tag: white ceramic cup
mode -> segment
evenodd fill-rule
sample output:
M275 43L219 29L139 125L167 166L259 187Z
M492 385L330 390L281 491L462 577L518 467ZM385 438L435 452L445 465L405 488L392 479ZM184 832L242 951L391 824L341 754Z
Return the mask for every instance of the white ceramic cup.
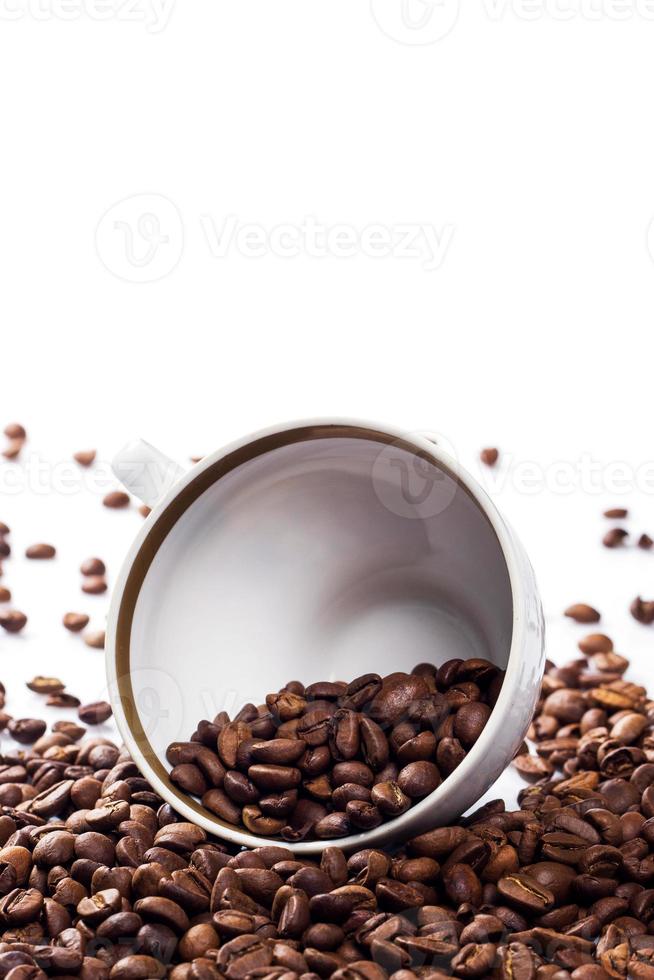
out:
M534 574L522 547L481 486L438 445L424 436L359 421L329 419L295 422L262 431L212 453L186 472L144 441L131 443L114 459L114 470L127 489L153 508L129 551L115 587L107 631L106 654L109 689L117 723L129 751L152 786L181 815L228 842L253 847L271 842L218 819L171 783L165 753L169 742L188 739L199 721L225 709L232 715L247 701L257 704L288 681L350 680L366 672L410 671L418 662L441 663L453 657L487 657L506 672L501 692L483 733L457 769L435 791L400 816L372 830L334 841L308 841L287 845L299 853L315 853L331 842L348 849L395 843L458 817L482 796L513 757L526 732L539 692L544 662L544 625Z

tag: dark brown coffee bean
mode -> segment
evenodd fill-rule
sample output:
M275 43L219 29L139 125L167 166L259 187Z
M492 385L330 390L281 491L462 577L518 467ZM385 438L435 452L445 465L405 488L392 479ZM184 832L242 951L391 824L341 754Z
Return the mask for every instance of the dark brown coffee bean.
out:
M96 450L81 450L83 451L78 451L73 454L73 458L81 465L87 467L93 464L96 457Z
M397 781L400 790L407 796L413 799L420 799L434 791L440 783L440 774L435 764L422 760L410 763L400 770Z
M638 547L644 550L650 550L654 545L654 541L647 533L642 533L639 537L637 543Z
M44 543L38 543L27 547L25 555L28 559L45 560L54 558L56 554L56 550L54 546Z
M107 720L112 714L111 706L106 702L100 701L78 707L78 716L83 723L93 725L100 724Z
M81 586L82 591L86 594L93 595L100 595L107 591L108 586L104 577L100 576L88 576L83 579Z
M223 788L226 794L237 804L241 806L253 804L259 800L260 792L254 784L245 774L233 770L226 773L223 782Z
M536 980L537 972L537 962L531 949L523 943L512 942L499 949L501 965L501 980ZM575 980L585 980L581 977L576 977ZM593 980L589 976L586 980Z
M583 603L578 603L570 606L565 610L565 616L571 618L577 622L582 623L595 623L600 621L600 613L592 607Z
M0 610L0 626L8 632L13 633L21 631L25 626L27 622L27 616L23 613L17 610Z
M349 823L354 827L364 830L370 830L382 823L382 815L380 810L371 802L360 800L351 800L346 806L345 813Z
M355 758L359 750L360 741L359 718L356 712L346 708L339 708L330 720L329 746L334 759L340 761L347 761Z
M199 767L191 763L179 765L173 768L170 773L170 778L172 782L185 792L197 796L201 796L207 791L207 784Z
M446 737L441 739L438 743L436 754L436 763L439 770L445 777L461 764L466 754L465 750L457 738L450 738Z
M480 460L487 466L492 467L496 465L499 457L499 450L493 446L489 448L485 448L480 451Z
M93 631L85 633L83 638L86 645L94 649L104 649L105 643L105 631L99 630L101 631Z
M555 906L555 896L549 889L542 886L536 878L522 872L512 874L500 879L497 884L499 894L510 904L531 914L541 914Z
M405 714L412 703L428 696L429 692L428 686L421 676L400 673L395 675L391 675L383 681L381 689L372 702L370 708L370 714L374 720L383 725L396 724Z
M597 653L607 653L613 650L613 642L607 635L599 633L590 634L583 638L578 643L579 648L585 655L593 655Z
M301 780L301 773L299 769L287 766L267 764L254 764L248 768L248 777L259 790L279 792L297 787Z
M603 545L608 548L615 548L623 545L625 540L628 536L628 532L624 528L614 527L605 533L602 540Z
M43 735L46 729L46 723L39 719L26 718L22 719L13 719L9 722L7 727L9 732L14 739L22 744L32 744Z
M654 622L654 601L643 600L640 596L634 599L630 606L630 611L634 619L645 625L649 625Z
M442 877L446 892L450 900L457 906L463 903L468 903L473 906L477 906L481 904L482 893L481 884L476 874L469 865L456 863L443 870Z
M222 974L230 980L241 980L252 975L253 970L269 967L272 963L273 953L272 948L266 943L255 935L243 935L235 938L221 946L217 959L217 964Z
M306 753L306 747L301 739L291 739L275 738L265 741L257 742L252 746L251 753L253 760L258 763L288 766L293 766Z
M64 615L63 620L63 624L65 628L72 632L79 632L87 626L90 618L85 614L81 613L69 612Z
M222 789L218 788L212 788L205 793L202 798L202 805L222 820L232 824L236 824L240 821L241 813L241 808L232 801Z
M9 439L24 440L28 437L25 428L19 423L14 422L6 425L3 431L5 436Z
M106 567L102 559L95 557L90 557L83 561L80 567L80 571L83 576L103 576L106 572Z
M454 722L454 734L464 747L470 748L481 734L490 715L491 711L490 707L482 702L472 702L462 705L457 711Z
M27 682L27 687L36 693L41 694L47 694L62 691L65 686L63 682L57 678L40 676L42 675L37 675L32 680Z
M112 509L126 508L130 502L129 495L122 491L111 491L105 495L102 502L105 507Z
M343 701L354 710L360 710L366 705L370 703L379 692L382 686L382 678L376 673L362 675L349 683L343 696Z

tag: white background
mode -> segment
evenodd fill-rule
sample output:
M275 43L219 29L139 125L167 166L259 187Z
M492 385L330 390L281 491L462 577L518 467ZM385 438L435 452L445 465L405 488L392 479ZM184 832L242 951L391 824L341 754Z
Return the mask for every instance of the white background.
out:
M631 620L626 609L634 594L654 595L654 554L601 549L603 506L625 502L633 511L632 529L654 531L654 456L652 448L654 139L652 120L654 5L644 0L482 0L459 10L454 0L394 0L167 2L163 9L149 0L0 0L0 237L2 360L0 421L21 420L31 434L20 463L1 463L1 519L11 525L14 556L4 564L3 580L30 621L23 635L0 637L0 676L8 687L7 710L15 716L37 712L40 703L21 686L34 673L60 674L85 701L102 694L101 654L65 632L58 621L66 609L87 610L101 627L108 599L81 596L77 566L87 554L102 554L113 576L141 519L136 512L108 512L100 506L102 466L94 471L93 489L62 488L71 451L93 445L105 461L128 438L138 433L185 462L259 426L294 417L347 414L440 433L478 476L478 447L497 443L504 452L498 473L480 475L527 545L542 587L552 658L572 657L581 629L561 620L561 610L573 600L595 603L619 650L637 661L635 677L650 681L654 634ZM36 565L21 557L27 543L49 540L59 548L57 561Z

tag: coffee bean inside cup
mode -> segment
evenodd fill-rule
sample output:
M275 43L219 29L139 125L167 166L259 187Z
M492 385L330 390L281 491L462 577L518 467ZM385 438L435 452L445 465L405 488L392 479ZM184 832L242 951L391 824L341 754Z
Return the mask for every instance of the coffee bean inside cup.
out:
M188 742L172 742L167 750L171 782L183 793L197 798L215 817L255 833L291 841L337 838L370 829L394 818L434 791L461 763L484 730L501 687L504 672L483 658L449 660L440 666L419 663L411 673L395 672L384 677L371 673L346 681L319 682L306 685L296 679L266 696L264 704L245 704L233 719L222 711L213 720L202 719Z

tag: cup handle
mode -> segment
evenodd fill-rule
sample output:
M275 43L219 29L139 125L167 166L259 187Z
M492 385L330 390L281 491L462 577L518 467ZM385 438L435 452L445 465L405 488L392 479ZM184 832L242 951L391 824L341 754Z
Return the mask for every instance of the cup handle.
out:
M185 473L185 469L147 442L139 438L127 443L114 457L111 464L113 472L126 489L149 507L154 507L164 495Z

